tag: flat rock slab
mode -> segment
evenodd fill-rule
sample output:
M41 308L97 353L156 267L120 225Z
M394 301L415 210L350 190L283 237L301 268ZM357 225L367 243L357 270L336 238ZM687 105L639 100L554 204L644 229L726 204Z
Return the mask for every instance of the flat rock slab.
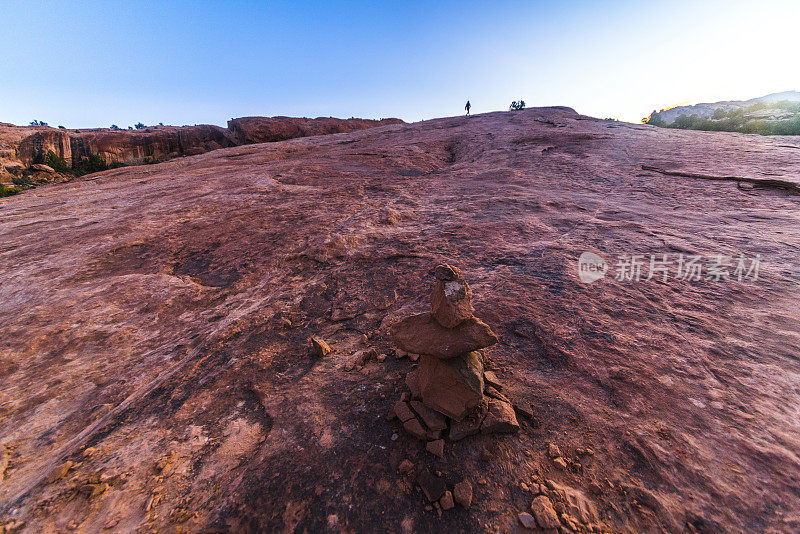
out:
M490 327L478 319L473 317L466 320L454 328L450 329L444 327L438 323L431 313L424 313L408 317L392 325L390 329L390 334L395 344L403 351L431 356L441 359L448 359L463 355L469 352L488 347L497 343L498 339Z
M424 405L422 402L414 400L410 402L410 405L413 410L422 420L429 429L433 431L437 431L444 430L447 425L445 417L440 413Z

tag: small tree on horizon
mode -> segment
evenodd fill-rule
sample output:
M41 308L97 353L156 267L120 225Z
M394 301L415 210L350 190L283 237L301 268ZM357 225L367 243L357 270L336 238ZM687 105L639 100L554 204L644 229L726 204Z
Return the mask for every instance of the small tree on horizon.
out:
M521 100L517 101L512 101L512 102L509 108L510 111L520 110L524 109L526 104L525 104L524 100Z

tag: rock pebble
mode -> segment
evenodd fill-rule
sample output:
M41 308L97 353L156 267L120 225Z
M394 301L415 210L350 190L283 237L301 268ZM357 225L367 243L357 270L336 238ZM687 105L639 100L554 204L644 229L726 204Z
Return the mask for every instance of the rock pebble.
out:
M560 524L558 517L549 498L543 495L534 498L531 507L531 511L536 520L537 524L542 528L547 529L559 528Z
M323 357L327 355L333 351L328 344L321 338L316 336L312 336L310 340L314 353L319 357Z
M426 445L426 450L435 456L439 458L444 458L444 439L436 439L438 440L428 442Z
M439 501L440 505L443 510L449 510L453 508L454 504L453 497L450 491L445 491L444 494Z
M473 495L473 489L471 485L468 481L464 480L455 485L453 492L454 499L458 504L467 509L471 506Z

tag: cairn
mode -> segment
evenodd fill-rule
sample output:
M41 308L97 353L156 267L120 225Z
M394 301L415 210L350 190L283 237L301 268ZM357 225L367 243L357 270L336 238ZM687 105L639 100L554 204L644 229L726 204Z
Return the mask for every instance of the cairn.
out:
M431 311L407 317L393 324L390 329L390 334L400 353L419 354L419 365L406 375L406 383L410 390L410 395L406 394L394 405L394 414L402 423L405 430L415 438L428 440L428 450L441 457L444 437L455 440L480 433L514 432L519 428L511 402L501 393L502 387L492 372L484 369L484 350L499 341L489 326L474 316L471 301L472 291L458 268L450 265L438 265L433 272L435 278L431 299Z

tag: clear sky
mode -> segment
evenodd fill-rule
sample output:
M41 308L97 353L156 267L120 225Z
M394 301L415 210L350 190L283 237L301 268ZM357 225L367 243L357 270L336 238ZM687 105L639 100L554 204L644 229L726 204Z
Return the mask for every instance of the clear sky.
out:
M800 87L800 70L797 59L800 0L716 1L483 1L232 1L70 1L0 0L0 121L25 125L34 118L75 128L107 125L225 123L231 117L254 115L397 117L410 121L459 114L468 98L475 113L506 109L512 100L524 99L529 106L566 105L588 115L637 121L653 110L684 103L749 98Z

